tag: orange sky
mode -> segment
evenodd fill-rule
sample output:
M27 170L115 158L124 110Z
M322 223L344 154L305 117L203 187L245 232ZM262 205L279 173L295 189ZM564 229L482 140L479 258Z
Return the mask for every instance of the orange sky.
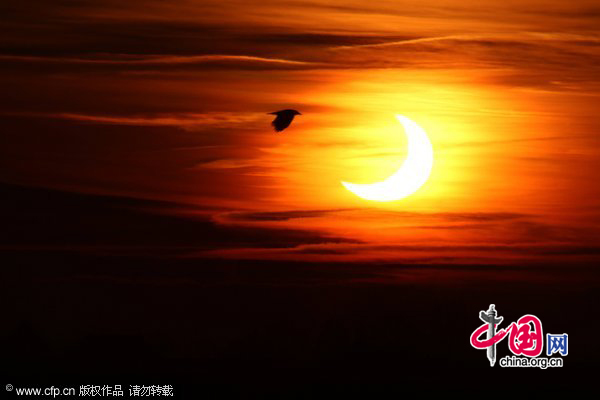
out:
M187 203L220 226L286 230L304 229L320 238L314 243L277 248L256 246L189 252L193 256L324 261L378 260L425 263L585 262L597 259L600 195L595 174L600 168L600 124L597 102L600 97L600 10L595 1L513 1L503 2L459 1L295 1L138 1L126 2L90 0L77 3L58 1L43 7L15 3L0 6L4 17L0 47L3 120L7 123L1 138L0 179L5 182L61 188L89 193L122 195ZM383 180L401 165L407 140L393 115L402 114L419 123L428 133L435 151L433 172L427 184L411 198L385 204L361 200L340 186L340 180L365 183ZM267 112L294 107L303 113L283 135L271 132Z

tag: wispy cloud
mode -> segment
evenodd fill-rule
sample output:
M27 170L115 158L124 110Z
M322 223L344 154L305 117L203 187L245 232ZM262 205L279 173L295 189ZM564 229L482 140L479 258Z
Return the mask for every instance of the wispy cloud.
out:
M585 264L599 259L600 247L557 242L544 244L519 244L459 245L455 246L418 244L414 245L389 244L377 245L363 243L324 242L317 244L304 244L291 248L247 248L211 250L204 252L196 252L193 256L232 259L294 261L301 259L310 262L372 262L412 264L456 265L468 264L514 265L542 263L548 265L548 256L554 256L553 263L558 264L568 262L574 265L579 262Z
M20 55L0 54L0 61L3 61L4 68L8 68L13 64L17 66L38 65L42 64L48 67L73 68L105 68L130 70L135 69L161 69L178 68L193 69L210 68L229 69L276 69L309 69L327 66L323 63L279 58L275 58L241 55L212 54L202 55L148 55L126 54L103 54L95 56L75 57L40 56Z
M587 239L591 232L583 228L545 222L533 215L505 212L413 212L371 209L324 209L320 210L297 210L273 212L228 212L215 214L212 219L220 225L235 227L286 227L295 229L318 230L321 221L327 221L331 237L344 237L355 240L350 244L328 239L326 234L320 243L302 244L284 249L256 248L221 249L200 254L204 256L222 258L293 260L300 259L311 261L374 261L445 264L450 263L513 263L542 260L551 254L575 262L572 257L580 257L586 261L599 255L598 247ZM360 231L360 226L367 226L370 232L379 232L376 236L357 234L348 231L348 224ZM380 229L374 229L371 224L380 224ZM335 230L336 224L340 224L341 230Z
M193 167L193 169L205 169L210 170L212 169L217 170L224 169L226 170L231 169L250 168L257 167L256 163L251 160L237 159L221 159L217 160L213 160L205 162L200 163Z
M336 46L330 48L330 63L359 65L363 68L376 68L380 67L397 68L512 68L539 73L543 71L569 70L571 74L592 79L591 72L596 70L600 56L600 35L563 34L547 32L487 33L436 36L402 40L384 41L377 43Z
M516 43L533 41L544 42L559 42L580 43L587 44L600 43L600 37L595 35L588 35L548 32L521 32L506 34L499 33L493 34L463 34L439 36L426 37L388 41L384 41L376 43L347 45L331 47L331 49L338 50L365 48L375 48L401 46L406 46L424 43L449 42L472 42L479 41Z
M437 42L456 40L472 40L477 38L481 38L481 36L473 35L450 35L446 36L424 37L421 38L407 39L388 41L384 41L376 43L360 44L347 45L331 47L332 50L342 50L366 48L375 48L399 46L404 46L413 44Z
M593 34L522 31L507 33L470 33L404 38L399 35L368 38L361 34L335 35L319 35L301 34L291 35L255 34L252 38L256 45L257 54L159 54L103 53L60 56L52 55L0 54L4 69L27 68L36 68L42 65L49 69L81 71L89 70L146 71L192 70L198 69L241 70L281 70L415 68L462 68L511 70L506 80L510 81L510 76L524 74L533 75L527 81L539 86L540 74L546 85L561 81L560 89L568 90L570 85L579 81L595 81L600 60L600 35ZM277 38L275 49L267 46L265 40L270 37ZM561 77L559 72L569 70L569 77ZM337 45L326 46L330 42ZM316 41L308 40L314 36Z
M235 125L238 129L246 124L261 120L265 118L264 113L216 112L209 113L193 113L163 114L143 116L94 115L88 114L66 113L11 113L8 115L18 115L32 117L58 119L100 124L143 126L153 126L176 127L187 129L191 129L201 127L222 128L230 128Z
M321 217L345 211L351 211L355 209L325 209L321 210L295 210L285 211L263 212L233 212L225 214L216 215L217 220L223 223L230 222L244 222L267 221L286 221L296 219Z
M297 210L266 212L235 212L219 215L219 220L223 222L230 222L277 221L284 221L296 219L328 216L335 215L343 215L347 216L355 211L362 216L371 214L378 217L402 219L404 222L408 219L415 220L439 220L464 222L481 221L502 221L519 219L529 217L525 214L500 212L460 212L442 212L434 213L368 209L342 208L344 209Z

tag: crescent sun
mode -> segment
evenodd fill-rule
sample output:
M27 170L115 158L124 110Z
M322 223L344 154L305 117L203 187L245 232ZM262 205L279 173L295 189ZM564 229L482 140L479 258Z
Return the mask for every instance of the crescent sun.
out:
M418 124L406 117L401 115L395 115L404 128L408 142L408 150L406 159L399 169L389 177L382 181L369 184L358 184L341 181L342 185L348 190L363 199L384 202L398 200L406 197L416 192L429 178L433 164L433 147L426 133Z

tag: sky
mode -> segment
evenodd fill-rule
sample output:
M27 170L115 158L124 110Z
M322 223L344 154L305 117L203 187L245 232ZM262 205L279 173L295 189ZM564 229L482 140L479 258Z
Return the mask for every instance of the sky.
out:
M236 237L228 246L205 242L205 234L190 232L181 256L233 259L335 262L365 261L428 264L494 264L591 263L600 255L600 187L596 184L600 161L600 79L600 8L596 1L400 1L200 1L33 0L0 4L0 113L4 126L0 135L0 182L82 193L136 198L147 212L147 200L166 202L150 211L189 220L200 219ZM426 130L435 151L431 177L416 194L398 201L383 203L362 200L343 188L339 181L366 183L381 181L398 169L406 155L406 138L394 115L407 116ZM272 132L269 111L295 107L302 113L282 135ZM284 245L274 244L272 235L264 240L240 236L240 231L280 234Z

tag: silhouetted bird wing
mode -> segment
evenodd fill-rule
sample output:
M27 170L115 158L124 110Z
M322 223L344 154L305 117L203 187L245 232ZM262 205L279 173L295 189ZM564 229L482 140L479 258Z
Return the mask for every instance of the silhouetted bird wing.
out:
M286 114L277 114L277 116L272 122L272 126L274 127L275 131L280 132L287 128L290 125L294 118L294 115Z

